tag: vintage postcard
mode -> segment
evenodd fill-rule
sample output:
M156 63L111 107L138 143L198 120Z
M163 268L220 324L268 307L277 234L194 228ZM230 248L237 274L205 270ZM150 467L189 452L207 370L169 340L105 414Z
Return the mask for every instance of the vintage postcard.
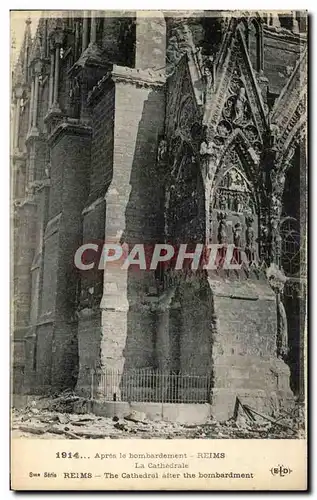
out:
M306 343L307 153L307 68L308 20L306 11L11 11L11 280L12 284L11 339L11 489L16 490L307 490L307 347Z

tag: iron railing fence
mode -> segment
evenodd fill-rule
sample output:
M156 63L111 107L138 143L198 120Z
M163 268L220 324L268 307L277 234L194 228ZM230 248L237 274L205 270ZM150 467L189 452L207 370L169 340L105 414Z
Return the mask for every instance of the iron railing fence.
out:
M126 371L112 370L100 371L93 370L91 373L91 384L90 393L91 399L103 399L107 401L148 402L173 403L206 403L210 402L210 397L211 379L210 375L201 375L190 373L168 373L160 371L148 370L132 370Z

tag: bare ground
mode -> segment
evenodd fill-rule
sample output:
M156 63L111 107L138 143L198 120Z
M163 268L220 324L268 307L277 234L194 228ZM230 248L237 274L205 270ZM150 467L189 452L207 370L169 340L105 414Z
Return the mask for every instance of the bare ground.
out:
M211 419L208 423L200 425L188 425L163 421L149 421L143 413L133 412L122 419L117 418L99 417L93 414L78 414L69 412L69 396L48 400L44 408L39 408L35 401L28 407L21 409L13 409L11 421L13 438L66 439L101 439L105 438L118 439L136 438L151 439L233 439L293 439L305 437L305 418L303 405L298 404L290 411L280 411L278 415L271 416L255 413L252 408L244 408L242 404L235 417L225 422L221 422Z

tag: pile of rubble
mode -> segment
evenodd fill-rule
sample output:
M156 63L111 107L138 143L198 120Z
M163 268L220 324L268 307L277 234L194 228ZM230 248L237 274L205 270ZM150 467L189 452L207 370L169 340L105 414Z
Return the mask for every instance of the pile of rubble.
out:
M177 438L202 439L228 439L232 438L245 439L292 439L305 437L305 420L304 407L298 404L292 411L280 411L278 415L268 416L260 413L250 407L239 402L234 417L225 422L221 422L211 419L208 423L199 425L189 425L171 422L149 420L144 413L133 411L122 419L116 416L112 418L106 417L99 417L93 414L78 414L69 412L70 398L51 399L45 408L38 409L36 402L23 409L13 409L12 416L12 437L32 437L56 439L97 439L110 438L114 439L131 438L141 438L148 439L158 438L173 439Z

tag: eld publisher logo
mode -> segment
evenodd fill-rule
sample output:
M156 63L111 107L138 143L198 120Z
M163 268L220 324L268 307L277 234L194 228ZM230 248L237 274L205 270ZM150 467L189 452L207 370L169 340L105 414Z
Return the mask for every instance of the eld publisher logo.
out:
M272 467L270 470L272 475L274 476L278 476L283 477L293 472L290 468L286 467L283 465L279 465L276 467Z

